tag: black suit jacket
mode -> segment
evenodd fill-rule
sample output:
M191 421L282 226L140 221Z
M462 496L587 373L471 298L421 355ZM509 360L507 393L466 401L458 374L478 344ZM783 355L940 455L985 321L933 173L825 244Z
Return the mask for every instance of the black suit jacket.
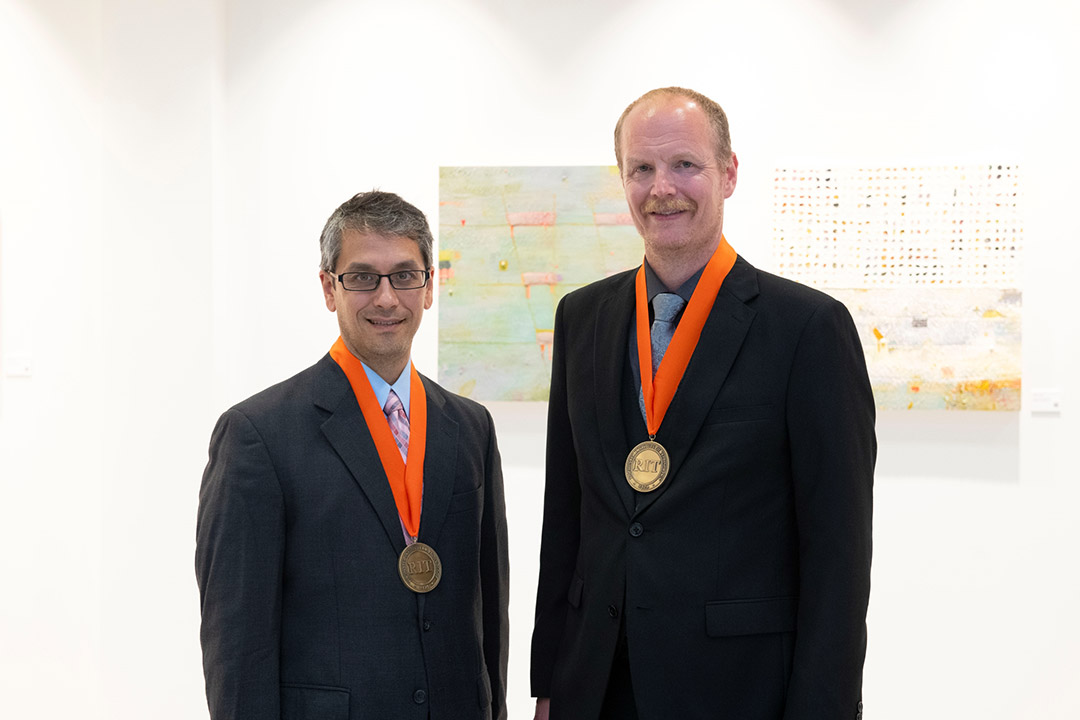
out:
M221 720L369 720L375 718L427 718L444 720L504 718L508 635L508 561L503 489L499 456L491 417L481 405L448 393L425 377L428 421L420 540L437 550L444 568L441 583L427 595L410 592L398 577L397 560L405 544L392 493L353 391L340 367L327 354L316 365L226 411L215 428L201 490L197 528L196 571L201 593L203 658L210 715Z
M871 558L872 477L875 458L874 403L857 334L845 306L824 294L757 270L740 257L721 287L696 350L656 438L671 454L668 480L654 492L638 496L624 480L624 462L631 447L647 438L627 362L628 334L634 307L634 272L618 274L567 295L557 311L548 431L547 471L541 562L532 656L532 694L551 698L551 718L597 718L621 622L625 624L635 699L642 720L691 719L784 720L855 718L859 711Z

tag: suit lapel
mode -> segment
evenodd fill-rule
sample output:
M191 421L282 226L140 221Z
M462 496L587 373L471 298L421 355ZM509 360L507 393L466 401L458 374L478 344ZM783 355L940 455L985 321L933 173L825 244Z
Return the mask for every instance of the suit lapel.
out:
M668 480L655 491L642 495L638 503L638 512L645 510L675 482L680 468L691 451L700 429L731 369L756 313L744 303L757 294L756 271L740 257L721 286L696 348L663 423L657 433L656 440L669 452L670 462Z
M596 400L595 404L596 420L601 445L614 489L629 516L633 514L635 501L634 492L626 482L623 469L629 449L623 423L617 419L622 412L637 412L637 406L623 409L621 400L624 362L628 359L629 328L634 307L634 272L629 272L597 306L593 367Z
M328 354L320 362L320 370L315 389L315 404L333 413L322 425L323 433L375 510L395 551L399 553L404 550L405 544L397 509L389 483L362 413L344 372Z
M438 550L439 546L438 540L452 496L456 466L458 443L458 424L445 414L445 397L440 388L427 378L421 375L427 397L427 444L425 452L423 498L419 539Z

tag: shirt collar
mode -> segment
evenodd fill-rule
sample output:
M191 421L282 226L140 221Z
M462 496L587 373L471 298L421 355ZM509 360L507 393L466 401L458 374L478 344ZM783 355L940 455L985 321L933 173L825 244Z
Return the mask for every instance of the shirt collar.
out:
M665 292L678 294L685 302L689 302L704 270L704 265L676 290L672 290L666 287L653 270L646 259L644 262L647 298L650 305L655 295Z
M393 389L401 401L407 418L409 416L411 380L411 357L402 372L394 383L388 383L376 372L365 363L361 363L381 409L385 406L390 390Z

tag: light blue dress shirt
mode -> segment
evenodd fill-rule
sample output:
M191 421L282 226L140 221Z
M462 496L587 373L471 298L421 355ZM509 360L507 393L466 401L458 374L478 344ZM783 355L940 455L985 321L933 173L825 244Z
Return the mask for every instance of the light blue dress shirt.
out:
M410 405L411 373L411 357L406 366L396 381L392 384L387 383L378 373L361 361L363 367L380 407L384 408L391 388L395 392L401 401L407 418L409 417Z

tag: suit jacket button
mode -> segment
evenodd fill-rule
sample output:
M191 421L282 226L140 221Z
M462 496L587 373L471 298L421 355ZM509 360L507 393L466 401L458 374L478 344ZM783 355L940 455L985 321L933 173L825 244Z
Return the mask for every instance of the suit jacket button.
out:
M432 624L430 620L424 620L422 626L423 629L426 633L426 631L430 631Z
M423 704L427 701L427 696L426 691L422 689L419 689L414 692L413 699L416 704Z
M863 702L861 701L858 702L857 710L861 713L863 710Z
M618 618L619 614L618 608L613 604L608 606L608 613L611 618L616 619Z
M643 534L644 530L643 526L639 522L635 522L629 526L629 534L633 537L639 537Z

